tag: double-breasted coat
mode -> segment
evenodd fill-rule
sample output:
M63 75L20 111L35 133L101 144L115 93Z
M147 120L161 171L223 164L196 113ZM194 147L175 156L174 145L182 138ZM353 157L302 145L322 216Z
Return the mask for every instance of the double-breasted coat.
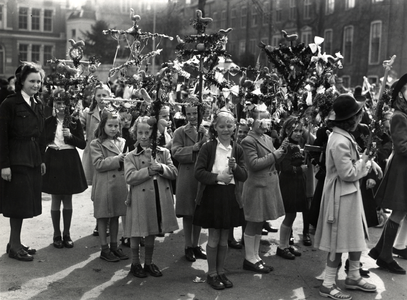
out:
M93 140L90 145L91 154L95 171L92 184L91 198L94 203L94 218L107 218L120 216L124 216L126 213L126 207L125 202L128 194L128 190L124 175L124 169L121 165L118 156L124 148L125 139L118 137L119 147L115 146L111 140L107 139L102 142L98 139Z
M179 162L178 169L178 176L176 182L176 215L179 217L188 216L192 217L195 210L195 203L198 187L198 182L195 178L194 173L194 167L196 159L197 159L198 151L193 151L193 147L197 140L198 134L195 127L189 123L176 129L174 133L173 143L171 149L173 157ZM201 126L200 131L206 131Z
M95 138L95 132L100 122L100 111L98 107L97 107L90 111L89 108L85 108L80 114L80 118L81 124L85 132L86 147L85 148L82 157L82 161L83 167L87 181L88 185L92 185L92 181L94 172L94 168L91 155L90 144Z
M260 136L253 131L250 131L247 137L243 139L241 145L244 151L245 163L248 174L248 178L244 183L242 196L244 213L246 221L255 222L262 222L266 220L274 220L285 214L285 212L279 185L279 179L276 167L278 161L273 153L275 150L271 137L264 135Z
M366 241L368 234L360 187L360 179L366 176L368 172L366 165L360 158L357 143L351 134L337 127L333 127L333 131L329 137L326 152L326 175L318 222L315 235L315 247L331 253L331 260L336 253L355 252L366 250Z
M383 179L375 195L377 204L381 207L399 211L407 211L407 133L407 115L400 111L396 110L392 117L390 126L391 130L391 135L393 142L393 151L390 159Z
M174 208L174 203L171 180L175 179L178 173L177 169L173 164L169 150L162 147L157 147L156 161L162 164L163 170L161 174L155 176L158 190L158 196L156 193L154 181L154 177L149 175L148 168L151 161L151 156L146 156L144 149L137 145L135 149L126 155L124 163L125 175L126 182L130 185L126 218L125 237L141 237L145 236L171 232L178 229L178 225Z

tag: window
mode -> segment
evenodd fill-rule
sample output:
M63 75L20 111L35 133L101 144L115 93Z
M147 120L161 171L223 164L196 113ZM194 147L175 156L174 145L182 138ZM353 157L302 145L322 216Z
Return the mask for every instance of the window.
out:
M44 45L43 61L45 65L47 62L47 61L52 59L52 51L53 47L49 45Z
M344 63L351 63L352 61L352 55L353 35L353 26L346 26L344 30L344 49L343 53L344 59Z
M19 10L19 29L28 29L28 8L24 7L20 7Z
M334 8L335 0L325 0L325 13L326 15L333 14L334 10Z
M282 20L282 13L281 0L277 0L276 3L276 22L281 22Z
M380 62L380 49L381 43L382 29L382 25L381 21L374 21L376 22L372 22L370 30L370 40L369 59L369 63L372 64L376 64Z
M258 17L258 12L256 8L254 7L252 7L252 19L251 21L252 27L257 27L259 22Z
M305 46L309 45L309 44L312 40L312 31L310 30L306 30L301 33L301 42L304 43Z
M31 29L34 30L40 30L40 14L41 10L39 9L35 9L33 8L31 12Z
M225 29L227 26L227 17L226 10L223 10L221 13L221 26L219 26L223 29Z
M265 25L269 24L270 12L270 4L271 3L267 2L265 4L264 2L264 7L262 15L262 19L263 25Z
M5 52L3 46L0 45L0 74L5 74Z
M20 44L19 47L19 60L22 61L28 61L28 44Z
M249 51L251 54L255 54L256 52L257 44L257 40L255 39L251 39L249 42Z
M239 55L242 55L246 53L246 40L241 40L239 43Z
M40 62L40 52L41 46L39 45L32 45L31 50L31 61L38 63Z
M311 0L304 0L304 19L311 19L311 4L312 6Z
M333 33L332 29L326 29L324 33L324 41L322 45L323 47L323 52L325 52L328 54L332 54L332 47Z
M53 15L53 11L51 10L44 10L44 31L51 31L53 30L52 21Z
M241 10L241 28L246 28L247 20L247 9L246 7L242 7Z
M76 39L76 29L72 29L71 32L71 37L72 39Z
M345 10L348 10L354 8L355 4L355 0L345 0Z
M234 7L231 11L231 25L234 29L237 28L238 24L237 23L237 12L235 8Z
M296 20L296 5L295 0L290 0L289 17L290 20Z

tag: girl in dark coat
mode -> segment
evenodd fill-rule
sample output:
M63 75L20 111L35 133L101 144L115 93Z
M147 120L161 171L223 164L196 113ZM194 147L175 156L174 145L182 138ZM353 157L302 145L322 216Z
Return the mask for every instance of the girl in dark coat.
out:
M42 176L47 171L43 160L45 149L43 134L44 122L42 101L37 96L42 84L45 74L40 67L32 63L25 63L16 70L16 94L7 98L0 106L0 166L1 170L0 197L0 212L6 217L10 218L10 237L7 249L9 257L22 261L32 261L35 250L23 245L20 240L23 219L35 217L42 213L41 197L42 183Z

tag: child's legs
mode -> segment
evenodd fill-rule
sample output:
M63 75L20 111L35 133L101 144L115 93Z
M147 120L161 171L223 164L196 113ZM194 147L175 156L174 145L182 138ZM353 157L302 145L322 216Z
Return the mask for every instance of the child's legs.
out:
M112 243L116 243L117 245L118 237L119 219L119 217L113 217L109 219L110 237L110 242Z
M217 254L216 269L218 274L221 274L225 273L224 267L226 259L228 247L227 244L228 239L229 231L228 229L222 229L220 233L220 237L217 250Z
M189 216L184 216L183 219L184 238L185 242L185 248L192 247L192 224L193 218Z
M98 218L97 220L97 224L99 231L99 236L100 242L102 246L107 245L107 236L106 231L109 218Z
M51 215L54 232L54 237L56 237L61 236L60 223L60 214L61 216L60 210L61 202L63 199L63 195L51 195Z
M284 249L289 247L289 241L292 229L293 224L296 217L296 213L286 213L285 217L281 225L280 230L280 241L279 248Z
M122 228L123 232L123 236L124 236L126 221L126 216L121 216Z
M72 217L73 208L72 203L72 195L63 195L62 198L63 205L63 209L62 211L64 228L63 233L64 236L70 236L70 229Z
M360 269L360 264L361 252L349 252L349 261L348 278L357 279L358 279L361 277L359 269Z
M221 237L221 230L219 229L209 228L208 231L208 240L206 249L207 254L208 270L208 274L209 276L213 276L217 274L217 259L218 247Z
M154 250L155 235L150 235L146 237L145 238L145 265L149 265L152 263L152 259Z
M135 265L140 264L140 243L141 237L131 237L130 240L130 244L132 255L132 264L134 264Z
M253 222L247 221L244 235L245 251L245 259L254 264L258 261L256 254L256 235L261 235L261 233L263 226L263 222Z
M330 253L328 253L327 258L327 262L325 270L325 275L324 280L322 285L328 288L330 288L335 284L337 272L337 269L341 261L342 253L336 253L335 256L334 260L330 260Z

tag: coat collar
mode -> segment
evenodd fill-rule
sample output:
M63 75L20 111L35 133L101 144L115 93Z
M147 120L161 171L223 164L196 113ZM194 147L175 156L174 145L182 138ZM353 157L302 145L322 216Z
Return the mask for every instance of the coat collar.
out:
M258 144L264 148L269 152L272 152L274 148L274 146L272 142L272 140L269 136L264 134L262 137L254 132L255 131L249 131L248 136L250 136L255 139L258 143ZM264 138L264 139L262 138L263 136Z
M332 131L343 136L349 139L356 150L359 152L359 147L353 135L346 131L340 128L336 127L334 127Z
M94 116L96 119L100 121L100 110L97 105L93 110L89 110L88 113L88 115Z
M105 140L101 143L103 147L107 149L111 152L118 154L122 153L124 148L125 143L125 139L119 137L116 139L120 142L118 147L110 140L108 139Z

